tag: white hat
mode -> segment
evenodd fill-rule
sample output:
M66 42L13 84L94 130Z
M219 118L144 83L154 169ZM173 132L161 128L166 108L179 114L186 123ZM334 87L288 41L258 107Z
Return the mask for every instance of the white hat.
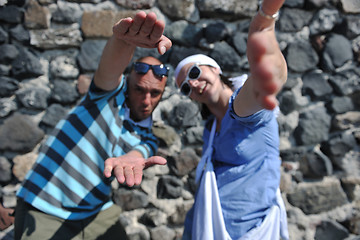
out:
M220 67L217 62L213 59L203 54L195 54L197 55L192 55L187 57L178 63L178 64L174 72L175 79L177 78L180 71L186 64L191 63L197 63L201 65L207 65L220 69L220 73L221 75L222 71Z

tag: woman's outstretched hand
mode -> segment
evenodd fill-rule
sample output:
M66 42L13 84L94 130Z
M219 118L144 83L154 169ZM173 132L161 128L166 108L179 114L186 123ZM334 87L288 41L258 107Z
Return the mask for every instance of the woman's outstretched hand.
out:
M277 105L276 95L281 89L287 79L287 64L281 51L278 44L275 33L275 25L276 19L271 17L278 12L285 0L264 0L261 9L253 19L250 26L247 47L247 54L250 66L250 74L252 91L257 102L262 108L273 110Z

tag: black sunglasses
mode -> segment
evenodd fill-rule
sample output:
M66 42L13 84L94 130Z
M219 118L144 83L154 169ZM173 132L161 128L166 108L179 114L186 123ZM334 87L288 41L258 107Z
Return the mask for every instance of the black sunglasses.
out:
M146 63L140 62L137 62L133 63L133 68L137 74L146 74L150 69L151 68L153 72L156 76L161 77L161 78L165 76L167 77L168 75L169 69L170 68L162 64L158 65L151 65Z
M188 71L186 78L180 86L180 91L183 95L187 96L191 96L190 95L192 91L192 88L189 83L189 80L195 80L199 78L202 72L198 64L194 64Z

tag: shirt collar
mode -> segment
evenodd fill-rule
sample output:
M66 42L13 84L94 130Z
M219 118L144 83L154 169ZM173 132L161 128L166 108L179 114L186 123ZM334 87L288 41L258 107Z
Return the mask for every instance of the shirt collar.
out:
M136 125L140 126L141 127L150 128L153 124L152 115L151 115L147 118L141 121L136 122L130 118L130 110L125 103L125 111L124 120L127 120L131 122Z

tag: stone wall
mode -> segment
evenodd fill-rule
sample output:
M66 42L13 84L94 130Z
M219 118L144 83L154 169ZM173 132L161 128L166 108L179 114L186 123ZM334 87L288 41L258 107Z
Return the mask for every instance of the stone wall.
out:
M138 49L134 58L146 55L157 56L171 67L171 73L163 99L154 113L155 124L154 131L160 140L159 155L165 156L169 163L165 166L158 166L145 170L143 183L139 187L129 188L114 183L114 201L125 210L121 218L131 239L177 239L181 236L184 216L193 203L194 183L194 169L201 156L203 122L200 117L198 105L181 96L175 87L172 72L179 60L188 55L196 53L204 53L216 59L228 77L249 72L248 64L245 56L248 24L258 7L258 0L188 0L184 1L168 0L74 0L70 1L42 0L0 0L0 195L5 206L15 207L15 192L37 156L39 146L57 122L86 92L90 79L96 68L107 38L111 36L113 23L126 16L131 16L138 10L153 11L167 23L166 34L174 42L171 51L160 57L154 50ZM277 37L288 64L289 78L278 98L281 111L278 119L280 128L282 169L281 191L286 204L291 239L360 239L360 67L360 0L287 0L282 9L277 25ZM1 239L13 239L13 228L0 233Z

